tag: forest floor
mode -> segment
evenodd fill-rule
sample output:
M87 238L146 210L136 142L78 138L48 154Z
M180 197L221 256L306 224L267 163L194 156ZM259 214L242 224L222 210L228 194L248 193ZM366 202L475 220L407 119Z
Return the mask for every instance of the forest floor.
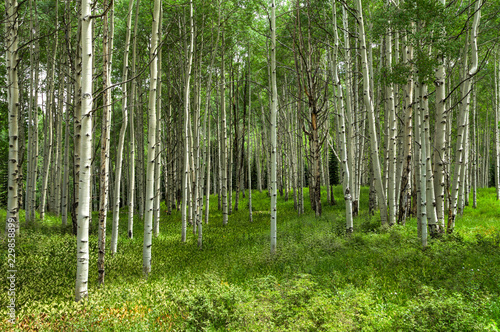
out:
M240 209L231 215L227 226L222 226L222 214L217 209L217 197L211 197L209 224L203 227L203 250L197 249L196 238L189 232L187 244L180 241L181 217L178 211L169 216L162 205L161 234L152 241L152 271L147 281L142 274L142 246L143 228L140 218L135 219L134 239L127 239L127 208L121 209L118 253L113 256L106 252L105 287L97 285L97 214L94 215L90 239L89 298L79 303L73 302L76 270L76 242L70 227L61 227L61 218L49 215L44 223L27 228L22 224L21 234L16 240L16 325L12 326L7 320L8 289L7 270L7 241L1 236L0 258L0 330L51 331L499 331L500 324L500 202L496 201L494 188L480 190L478 194L478 208L466 207L463 216L457 219L455 233L430 240L428 248L423 251L417 235L416 220L410 219L405 226L380 227L379 214L371 218L367 212L368 188L362 188L361 214L354 221L354 234L346 236L344 230L344 208L340 187L335 187L337 205L329 206L323 192L323 216L315 218L307 203L308 193L305 189L306 214L298 217L293 207L293 196L286 202L283 197L278 197L278 252L273 258L269 252L270 201L266 194L253 191L254 222L248 222L248 197L240 200ZM5 229L6 213L4 208L0 213L0 228ZM111 236L111 212L107 227L108 242Z

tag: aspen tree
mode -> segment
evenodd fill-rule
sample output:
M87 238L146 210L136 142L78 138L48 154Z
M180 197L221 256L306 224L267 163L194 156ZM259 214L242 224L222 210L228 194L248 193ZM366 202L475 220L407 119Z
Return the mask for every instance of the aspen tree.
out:
M351 190L350 186L351 182L350 170L350 166L347 153L348 147L346 135L345 114L345 109L343 97L343 90L339 79L337 66L339 46L339 41L337 23L336 2L332 1L333 10L334 42L334 46L333 61L330 61L330 64L333 76L333 82L336 88L335 91L335 97L338 102L338 121L340 141L340 155L342 167L342 176L346 218L346 230L348 233L353 232L353 224L352 201Z
M224 59L224 47L225 43L224 30L222 33L221 72L221 83L222 87L221 92L221 127L220 132L221 140L221 148L222 152L220 153L219 168L221 176L220 175L221 189L222 203L223 225L226 225L228 222L228 191L227 187L228 183L227 176L228 175L227 154L228 150L227 145L227 134L226 113L225 92L226 88Z
M446 138L448 118L448 114L445 103L446 85L445 58L443 57L438 58L439 65L436 71L435 88L436 93L435 102L435 128L434 143L435 147L433 155L434 175L434 187L436 202L437 222L440 228L440 232L444 230L445 208L444 209L445 181L445 164L447 161L446 144L447 146ZM441 0L442 5L445 6L446 0Z
M92 104L93 100L92 93L92 68L93 52L92 29L91 4L91 0L82 0L81 5L81 17L82 65L82 99L81 110L82 114L81 123L81 139L80 143L81 147L80 154L81 161L77 223L77 268L75 294L75 300L77 301L88 296L89 243L89 222L90 190L92 135Z
M99 252L98 257L98 280L99 284L104 284L105 268L106 224L108 207L109 185L109 166L111 119L111 58L110 60L112 50L111 37L112 29L110 29L108 22L108 6L112 6L112 3L108 4L107 0L104 0L103 5L106 12L103 17L103 88L104 92L103 97L103 111L102 116L101 139L100 172L100 197L98 239Z
M363 78L363 94L365 106L368 111L368 118L370 134L372 161L372 165L375 178L376 187L380 208L381 224L387 224L387 203L382 181L379 157L379 152L376 128L375 125L375 115L373 102L370 91L370 83L368 63L366 47L366 37L364 29L362 6L361 0L356 0L359 31L359 38L361 50L361 55Z
M426 98L424 84L419 85L420 90L419 94L420 96L420 108L418 124L418 130L420 135L419 140L420 138L420 158L419 162L420 170L420 205L421 221L420 219L421 227L420 225L421 233L421 241L424 248L427 246L427 210L426 203L427 205L426 194L426 168L427 150L425 142L425 132L424 128L426 120L425 116L424 111L423 99Z
M8 174L8 190L7 213L7 219L6 228L10 225L14 224L16 229L16 234L19 234L19 215L18 196L19 158L18 154L19 144L18 136L19 132L18 127L19 99L18 66L19 57L18 54L18 5L17 0L6 0L7 24L7 69L8 97L9 117L8 121L9 129L9 151Z
M154 191L153 214L153 232L155 237L157 237L159 233L160 211L161 189L161 165L162 153L161 124L164 122L161 115L162 103L162 95L161 91L162 81L162 45L159 45L157 52L157 65L159 72L157 75L157 84L156 113L157 111L156 117L160 123L156 125L156 139L155 162L156 163L154 173ZM162 32L162 15L159 16L158 30L159 38L161 38ZM160 14L163 8L160 1Z
M453 232L457 210L458 193L460 185L463 180L460 175L464 160L464 146L466 142L467 132L467 122L469 110L470 94L471 82L472 78L476 73L478 69L478 52L477 37L481 14L481 6L482 0L477 0L475 7L475 11L470 39L470 43L472 47L471 54L471 67L467 70L466 79L462 87L462 94L463 98L458 119L457 142L456 151L457 151L451 197L451 212L448 220L447 231L449 233ZM464 68L468 68L465 64Z
M186 243L187 214L186 214L188 205L189 191L189 167L190 162L189 159L190 143L189 134L190 136L189 124L190 114L189 116L190 84L194 47L194 33L193 10L192 0L190 2L190 44L188 54L184 92L184 135L185 140L184 144L184 165L183 184L182 207L182 228L181 241ZM190 210L192 212L191 207Z
M127 83L122 84L122 124L120 129L119 138L117 149L117 154L115 168L115 181L113 209L112 230L112 234L110 247L112 254L116 253L117 249L119 223L120 193L123 164L123 151L125 138L128 122L128 88ZM129 0L125 41L125 46L123 60L122 81L126 83L128 76L129 65L128 61L129 57L130 41L132 14L134 0Z
M413 47L407 41L407 36L404 37L405 45L405 50L403 53L403 62L410 65L410 72L407 79L407 83L405 87L405 94L404 103L405 107L404 118L403 159L403 163L399 197L399 212L397 222L404 225L411 205L412 179L412 147L413 143L412 138L413 101L413 94L414 86L412 66L411 65L413 57Z
M251 163L251 141L250 137L251 129L251 116L252 112L251 103L252 99L251 88L251 77L250 46L248 46L248 94L249 102L248 100L249 105L248 118L248 130L247 153L247 157L248 179L249 205L249 222L253 222L252 201L252 186Z
M136 58L137 54L136 50L137 42L138 20L140 5L140 0L137 0L136 5L136 10L134 22L133 52L131 73L134 78L132 82L132 87L130 96L132 101L130 106L129 126L130 143L129 168L130 168L129 183L128 210L128 236L131 240L133 237L133 231L135 200L135 135L134 112L136 106L137 78L135 78L136 75ZM116 233L116 238L119 236ZM112 248L112 252L115 252Z
M153 220L154 186L155 180L154 176L155 172L156 142L156 103L158 68L158 43L160 31L159 30L159 19L161 11L160 0L155 0L154 3L151 44L150 57L152 60L150 67L149 105L148 108L148 160L147 167L146 184L144 229L143 252L143 274L147 277L151 271L151 250L152 244Z
M277 94L276 71L276 23L275 12L276 8L275 1L271 0L271 16L270 20L271 40L271 82L272 88L271 111L271 128L270 132L271 140L271 174L270 172L271 189L271 254L275 254L276 250L277 232L277 227L276 223L277 219L277 186L276 169L277 163L276 158L277 150L276 143L277 118L276 120L277 112Z
M386 113L387 111L389 121L387 125L389 138L388 143L389 148L387 152L388 154L387 162L388 164L387 168L388 172L388 193L389 211L388 222L390 226L396 223L396 164L397 160L396 156L397 130L396 114L394 98L394 87L392 82L386 84ZM389 27L386 37L386 62L387 66L391 71L392 63L392 31Z

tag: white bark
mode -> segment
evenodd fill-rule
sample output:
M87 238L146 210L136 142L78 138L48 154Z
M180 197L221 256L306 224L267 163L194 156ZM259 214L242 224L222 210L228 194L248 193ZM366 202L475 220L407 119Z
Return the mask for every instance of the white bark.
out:
M271 140L271 175L270 173L271 182L271 254L275 254L276 250L277 232L277 227L276 223L277 219L277 187L276 168L277 164L276 160L277 146L276 138L277 124L277 95L276 72L276 23L275 12L276 8L275 1L272 0L271 5L271 51L271 82L272 88L271 111L271 134L270 132Z
M115 181L113 209L112 234L110 247L112 254L116 253L117 249L119 226L119 222L120 192L122 171L124 142L128 123L128 94L127 83L122 85L122 124L120 130L117 151L115 177L114 181ZM130 42L132 12L134 0L129 0L125 44L125 48L123 58L122 82L126 82L128 78L129 63L128 65Z
M345 113L343 95L343 90L338 75L337 63L338 59L339 43L336 12L336 2L332 1L333 7L334 41L334 52L333 61L330 61L331 68L333 76L333 82L336 88L334 93L338 103L337 113L338 111L338 121L340 141L340 156L342 167L342 173L341 177L343 182L343 188L345 205L346 221L346 232L353 232L352 200L350 183L351 185L350 166L347 153L348 147L346 136Z
M82 50L82 81L81 128L80 155L81 161L79 191L79 198L77 218L77 268L75 294L75 300L77 301L88 296L89 243L89 220L91 217L89 213L90 207L90 188L91 166L92 134L92 112L91 114L93 100L92 93L92 65L93 53L91 7L91 0L82 0L81 11L82 28L81 32Z
M157 67L158 63L157 52L158 52L159 28L159 18L161 10L160 5L160 0L154 0L152 31L150 57L152 60L150 67L149 107L148 108L148 157L146 181L144 230L143 251L143 274L147 277L151 271L151 260L153 209L155 174L156 140L156 104L157 82L158 71Z
M363 92L365 105L368 111L368 118L370 133L372 164L374 174L378 200L379 200L381 223L383 224L387 223L387 205L386 198L382 181L379 157L379 152L377 134L375 124L375 115L373 101L370 92L370 83L368 63L366 47L366 37L364 27L361 0L356 0L356 4L358 13L359 35L361 51L361 55L363 78Z

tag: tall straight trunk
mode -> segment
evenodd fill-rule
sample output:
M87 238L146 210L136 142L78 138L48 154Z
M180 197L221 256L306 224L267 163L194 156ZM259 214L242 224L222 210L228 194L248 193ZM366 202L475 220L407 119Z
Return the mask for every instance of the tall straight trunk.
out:
M271 84L272 92L270 121L271 125L270 135L271 137L271 175L270 173L271 181L271 254L275 254L277 245L277 227L276 223L277 219L277 190L276 167L277 166L276 157L277 150L276 148L277 114L277 94L276 71L276 23L275 12L276 8L275 1L272 0L271 5L271 20L270 24L271 34Z
M445 209L445 164L447 164L446 139L448 116L445 103L446 87L446 82L445 61L444 57L439 57L439 65L436 71L435 88L436 93L435 104L435 126L434 145L435 147L433 156L434 174L434 187L436 202L437 222L441 231L444 231ZM445 4L445 0L441 0L443 7Z
M69 110L69 106L71 103L71 85L69 81L70 76L68 72L67 79L68 83L66 85L66 122L65 127L64 150L64 173L62 187L62 199L61 206L62 224L64 227L67 223L68 210L69 182L69 168L70 170L69 161L70 152L69 154L70 147L69 142L69 125L70 121Z
M377 196L379 201L381 221L382 225L387 223L387 203L382 181L379 157L379 152L377 134L375 124L375 112L373 102L370 91L370 83L368 63L366 47L366 35L365 35L361 0L356 0L356 4L358 12L359 35L360 41L363 78L363 90L364 102L368 112L368 117L370 133L371 150L372 158L372 165L376 183Z
M355 130L353 106L352 90L354 86L352 82L352 61L349 32L348 19L348 13L346 7L342 6L344 36L344 42L346 50L345 59L346 57L346 85L345 108L346 131L347 157L348 169L354 173L355 165L356 148L354 143L355 137ZM358 202L356 198L355 188L355 176L349 176L349 187L351 190L351 198L353 202L352 207L353 216L358 216Z
M55 182L54 199L54 211L56 215L60 215L61 209L61 194L62 172L62 144L63 140L58 138L55 145L56 151L54 158L56 164L54 178ZM57 107L55 115L56 125L57 123L55 137L63 138L62 129L62 120L63 98L64 75L59 74L58 101ZM62 70L61 65L58 65L60 74Z
M419 96L420 102L418 127L420 143L420 158L419 162L420 172L420 207L421 219L420 221L421 237L422 246L425 248L427 245L427 205L426 186L426 174L427 170L426 168L427 152L425 129L424 129L426 120L425 113L425 108L423 99L427 98L425 88L425 84L420 83L419 87L420 91Z
M80 143L81 147L80 154L81 162L77 221L78 225L77 230L77 268L75 294L75 300L77 301L88 296L89 243L89 221L91 217L89 213L90 199L90 190L92 135L92 105L93 101L92 92L92 71L93 49L92 33L91 2L88 0L82 0L81 10L82 12L81 18L82 64L82 99L81 110L82 114L81 123L81 139Z
M19 99L18 66L19 59L18 52L18 5L17 0L7 0L5 5L7 10L7 43L8 47L7 54L7 69L8 75L7 79L8 87L8 97L9 117L8 121L9 129L9 152L8 175L8 192L6 229L9 230L9 234L13 233L10 229L15 228L15 233L19 235L19 210L18 201L19 163L19 141L18 137L19 133L18 127Z
M134 112L136 105L137 96L136 95L137 91L136 86L137 86L136 69L136 57L137 53L136 51L137 41L138 21L140 0L137 0L135 17L134 22L133 54L132 63L132 76L134 79L132 82L132 86L130 98L131 100L129 121L130 126L129 130L130 138L130 150L129 161L130 159L129 168L130 171L129 180L128 215L128 236L131 240L133 237L133 233L135 194L135 135ZM116 233L116 238L119 236Z
M144 230L143 251L143 274L147 277L151 271L151 257L153 218L153 213L155 174L155 159L157 151L156 140L156 95L157 91L158 61L158 42L160 33L159 26L159 20L161 9L160 0L154 0L152 31L150 57L152 61L150 67L149 105L148 110L148 157L146 183Z
M252 201L252 185L251 162L251 141L250 137L251 129L251 118L252 110L251 106L252 106L251 76L250 47L248 47L248 94L248 123L247 130L248 134L247 147L247 160L248 182L249 208L249 222L253 222Z
M128 122L128 85L126 83L122 85L122 124L120 129L115 168L115 181L113 209L112 234L110 247L112 254L116 253L117 247L119 228L119 213L121 197L120 192L122 176L123 152L125 138ZM132 13L134 0L129 0L126 31L125 44L123 59L122 81L126 82L128 78L129 63L128 62L129 57L130 39L131 29ZM131 187L129 191L133 191Z
M49 177L53 146L53 125L55 114L54 83L56 56L58 45L57 33L55 37L54 49L51 58L51 65L49 77L48 77L50 86L49 87L48 97L45 115L48 126L46 133L46 144L44 148L44 164L42 180L42 187L40 207L40 219L44 220L46 209L46 205L48 194L48 187ZM56 27L58 23L58 15L56 15Z
M353 232L353 221L352 204L350 167L347 153L348 147L346 135L345 112L345 108L343 96L343 89L339 79L337 66L339 46L339 41L337 25L336 2L332 0L333 9L334 41L334 48L333 61L330 61L331 68L333 76L333 82L336 88L335 91L335 96L337 100L338 123L340 140L340 155L342 166L342 181L345 205L346 221L346 231L349 233Z
M412 139L413 95L414 86L413 79L413 73L410 71L405 89L405 98L404 127L403 150L403 163L401 181L399 196L399 203L398 224L405 224L407 215L410 213L412 186L411 188L412 178L412 147L413 143ZM403 54L403 62L406 64L410 64L413 57L413 49L411 45L406 45ZM407 39L405 35L405 43Z
M162 52L163 48L160 44L157 51L157 66L159 69L159 73L157 79L157 88L156 86L157 93L156 104L157 102L156 111L156 117L160 123L156 125L156 144L155 157L154 184L153 223L153 232L155 237L157 237L159 233L160 215L161 187L161 168L162 152L161 125L164 121L161 116L162 104L162 95L161 91L162 81ZM162 36L162 15L160 15L158 25L159 36ZM160 12L162 12L162 6L160 2Z
M390 226L396 223L396 164L397 160L396 156L397 142L397 126L395 106L394 95L394 87L392 82L386 86L387 109L386 109L389 121L387 125L389 138L388 143L389 148L387 161L388 165L387 169L388 171L388 191L389 213L388 220ZM392 38L391 36L392 30L388 28L388 32L386 38L386 64L390 71L392 66Z
M439 233L440 229L437 218L434 187L433 166L431 160L431 148L430 137L429 120L428 97L428 91L427 84L422 84L421 88L422 92L422 116L422 128L423 134L421 135L424 139L420 143L425 145L425 157L422 152L422 159L425 163L426 170L425 171L426 190L425 194L426 198L426 213L430 234L433 235ZM422 191L422 197L424 194Z
M462 94L463 98L458 119L457 142L456 152L457 151L452 190L452 197L451 195L452 204L447 226L447 232L451 233L453 231L455 223L455 218L457 211L457 203L460 184L463 181L460 177L461 168L464 167L464 146L466 142L466 131L469 108L471 82L472 78L476 73L478 69L478 55L477 36L481 13L481 6L482 0L476 1L474 19L472 26L471 38L470 43L472 45L471 58L472 58L471 67L467 72L466 78L467 78L463 84Z
M189 112L190 90L190 81L192 68L194 40L193 6L192 0L190 2L190 44L186 70L186 75L184 91L184 135L185 140L184 153L184 165L183 184L182 207L182 228L181 241L186 243L187 214L186 216L188 203L189 170L189 153L190 149L189 142L190 141L189 134L190 116Z
M104 284L105 270L105 256L106 234L106 224L108 207L109 185L109 170L110 148L111 120L111 88L111 63L110 58L112 49L110 32L112 33L108 23L108 12L103 16L103 88L104 92L103 97L102 125L101 130L101 144L100 167L100 183L99 187L100 193L100 197L98 237L98 245L99 249L98 258L98 284ZM108 7L107 0L104 0L104 8Z
M222 33L221 62L221 77L222 81L221 100L221 121L222 119L220 137L221 135L221 148L222 152L220 154L220 171L221 175L220 179L221 183L222 209L223 221L223 225L226 225L228 222L228 192L227 183L228 185L227 176L228 173L227 140L226 107L225 100L225 96L226 84L224 67L224 45L225 43L224 32Z

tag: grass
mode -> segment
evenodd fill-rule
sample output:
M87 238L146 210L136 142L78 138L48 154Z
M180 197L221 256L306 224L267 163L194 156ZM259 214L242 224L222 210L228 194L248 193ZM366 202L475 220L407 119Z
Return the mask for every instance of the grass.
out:
M90 245L89 298L79 303L73 302L76 270L76 242L69 227L60 227L60 218L48 215L45 222L23 229L16 243L16 263L18 272L16 283L17 322L14 327L7 322L7 272L0 274L0 330L54 331L368 331L497 331L500 324L500 208L493 188L480 190L477 210L467 206L463 216L457 219L455 233L438 239L430 239L428 248L423 251L416 235L416 221L411 219L405 227L380 228L378 216L372 217L367 214L368 189L362 188L361 215L354 220L355 232L346 238L344 231L344 213L340 186L336 188L337 205L331 206L324 200L322 217L315 218L308 205L308 193L305 189L306 215L298 217L293 207L293 195L286 203L283 197L278 197L278 252L273 258L269 252L269 199L265 193L253 192L254 223L248 223L247 199L240 199L240 210L232 214L226 227L222 227L222 214L217 209L217 197L211 197L209 225L204 225L203 251L197 248L195 236L189 235L187 243L180 243L181 217L177 210L168 217L162 205L161 234L152 241L152 272L146 281L142 275L142 221L136 218L134 240L126 237L127 217L126 208L120 211L120 235L117 255L107 255L105 287L97 286L97 213L91 228ZM4 239L0 251L2 271L7 270L7 245ZM5 210L0 210L0 227L5 228ZM107 240L111 235L111 215L107 227Z

